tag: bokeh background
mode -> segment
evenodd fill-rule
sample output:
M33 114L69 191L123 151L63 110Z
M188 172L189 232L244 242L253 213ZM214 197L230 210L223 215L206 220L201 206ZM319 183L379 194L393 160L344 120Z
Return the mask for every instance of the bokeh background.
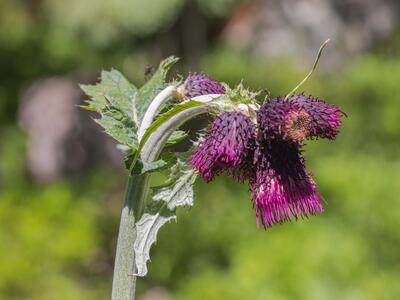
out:
M0 299L109 299L117 232L126 176L118 150L92 121L90 114L76 107L84 98L77 83L94 83L102 69L117 68L138 86L145 81L144 70L170 54L182 57L176 72L204 71L217 80L237 85L243 78L245 85L256 89L267 88L273 96L287 94L309 70L319 45L327 38L331 38L317 71L302 89L340 106L349 115L336 142L322 141L311 142L306 147L308 165L328 203L324 215L266 230L256 228L248 187L223 176L210 184L196 183L196 204L190 211L181 208L178 214L178 224L172 223L161 229L157 245L153 247L149 276L138 283L139 300L296 299L399 299L400 291L400 27L400 3L396 0L269 0L251 1L229 0L85 0L0 0Z

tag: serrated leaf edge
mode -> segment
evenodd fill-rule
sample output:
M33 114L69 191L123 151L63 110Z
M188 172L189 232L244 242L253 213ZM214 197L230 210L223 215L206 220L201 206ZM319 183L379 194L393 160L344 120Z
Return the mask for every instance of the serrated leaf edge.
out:
M178 202L174 206L174 198L184 187L186 190L186 185L193 185L195 181L197 176L197 171L190 169L183 172L184 174L177 178L175 182L177 184L172 184L166 187L159 188L159 192L153 195L153 201L165 201L166 205L167 205L168 209L172 210L179 206L193 206L193 190L190 192L192 201L186 201L187 197L185 195L185 201ZM171 187L172 185L172 190L170 195L166 199L160 194L167 189Z
M136 225L137 235L134 245L135 257L136 271L133 275L142 277L146 275L148 271L147 267L147 263L150 259L150 254L149 256L151 246L157 241L157 235L158 231L163 225L172 220L176 220L176 216L170 211L171 215L165 218L161 223L157 223L161 214L159 212L154 215L147 213L144 214ZM151 221L150 230L140 229L149 221ZM145 231L144 238L139 239L140 233L143 230ZM148 221L148 217L151 217Z

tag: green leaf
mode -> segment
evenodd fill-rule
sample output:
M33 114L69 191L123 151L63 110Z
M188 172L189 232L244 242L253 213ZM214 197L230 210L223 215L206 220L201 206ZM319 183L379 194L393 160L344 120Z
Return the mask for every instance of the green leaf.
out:
M99 83L95 85L81 85L81 89L92 99L87 102L89 108L98 112L101 113L105 107L109 104L118 108L126 113L133 119L132 102L133 97L137 94L137 88L133 85L117 70L113 70L109 71L102 71L101 75L101 79Z
M171 146L176 144L180 142L185 139L188 135L185 131L179 130L175 130L177 131L174 131L167 141L166 144L166 146Z
M120 143L134 148L138 147L136 131L136 127L132 119L126 114L120 110L115 107L106 107L101 114L101 118L95 119L95 121L105 129L105 132L111 136Z
M236 87L232 88L230 88L227 84L225 87L226 91L226 95L229 100L226 101L231 101L232 103L239 104L257 104L258 102L258 98L264 90L261 90L254 92L244 86L242 82L240 82Z
M135 117L137 120L138 124L140 124L145 113L147 109L151 102L158 93L166 87L166 78L167 74L170 69L179 59L172 56L167 58L161 62L158 68L153 75L139 90L135 98L136 115Z
M120 143L136 149L138 147L137 136L137 125L134 120L134 115L132 101L137 93L137 89L119 72L115 70L103 71L101 75L101 81L95 85L80 85L83 90L90 98L82 108L89 110L99 112L100 118L94 120L103 127L107 133Z
M163 170L167 168L171 165L171 162L162 159L149 163L145 162L141 162L141 161L137 163L131 172L133 173L131 174L141 174L154 172Z

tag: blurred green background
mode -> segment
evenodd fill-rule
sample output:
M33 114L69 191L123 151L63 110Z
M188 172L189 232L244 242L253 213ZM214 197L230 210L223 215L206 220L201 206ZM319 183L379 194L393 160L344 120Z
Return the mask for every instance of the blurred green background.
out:
M190 210L180 209L177 224L171 223L161 230L157 244L153 247L149 276L138 283L139 300L224 299L399 299L400 291L400 120L400 11L397 1L347 1L325 0L280 1L196 0L119 0L115 1L43 0L0 0L0 168L0 299L110 299L113 262L125 177L120 155L112 142L104 138L87 113L74 106L84 99L77 86L79 82L94 82L102 69L117 68L137 85L144 83L144 67L172 54L182 57L179 71L203 71L220 81L236 84L244 78L244 84L256 89L266 88L275 96L287 93L302 79L310 67L318 46L328 37L333 38L318 70L302 89L338 105L349 115L336 142L322 140L306 144L306 159L327 202L324 215L266 230L256 228L248 187L223 176L210 184L197 182L195 207Z

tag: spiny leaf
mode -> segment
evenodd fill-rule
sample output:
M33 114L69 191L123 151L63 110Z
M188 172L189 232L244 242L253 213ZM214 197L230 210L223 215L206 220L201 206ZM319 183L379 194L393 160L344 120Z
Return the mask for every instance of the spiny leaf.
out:
M145 276L147 273L147 262L150 258L149 251L150 253L150 248L156 241L158 231L163 225L172 220L176 218L175 213L170 211L165 207L161 207L159 212L153 213L144 213L140 220L136 225L137 236L134 245L135 256L136 270L136 276Z
M172 210L179 206L193 206L193 185L197 177L197 173L192 169L188 167L186 163L178 159L177 163L171 168L170 181L169 185L165 185L161 187L154 188L153 199L155 201L165 201L167 205L168 209Z
M236 87L232 88L230 88L227 84L225 87L227 97L231 102L236 103L249 104L253 104L257 103L257 98L261 93L263 91L260 91L254 92L244 86L243 82L240 82Z
M87 101L88 106L100 113L106 107L108 103L119 108L126 113L133 119L132 104L132 98L136 95L137 91L136 87L129 82L119 71L115 70L101 72L101 81L95 85L81 85L82 90L89 96L91 97L91 100Z
M137 91L136 87L131 84L121 73L115 70L103 71L101 75L101 81L95 85L81 85L81 87L87 95L91 97L82 108L98 112L101 118L94 120L104 128L106 132L120 143L136 149L138 147L137 136L137 126L133 118L132 98L136 95Z
M159 92L166 87L166 78L167 74L170 69L179 59L175 57L171 56L161 62L158 68L152 76L139 90L134 100L137 114L135 117L137 118L139 125L147 109L151 102L154 98Z
M150 251L151 245L155 242L158 231L165 223L172 219L176 218L175 213L175 209L180 206L193 206L193 185L197 176L196 172L188 167L186 161L178 158L177 163L172 167L168 182L160 186L153 188L153 200L147 208L146 212L137 224L137 236L134 247L135 255L135 261L137 269L137 276L145 276L147 273L147 262L150 258Z
M104 128L106 133L107 133L120 143L134 148L138 147L136 131L136 127L132 119L128 117L125 113L115 107L107 107L102 111L101 118L95 119L96 122Z

